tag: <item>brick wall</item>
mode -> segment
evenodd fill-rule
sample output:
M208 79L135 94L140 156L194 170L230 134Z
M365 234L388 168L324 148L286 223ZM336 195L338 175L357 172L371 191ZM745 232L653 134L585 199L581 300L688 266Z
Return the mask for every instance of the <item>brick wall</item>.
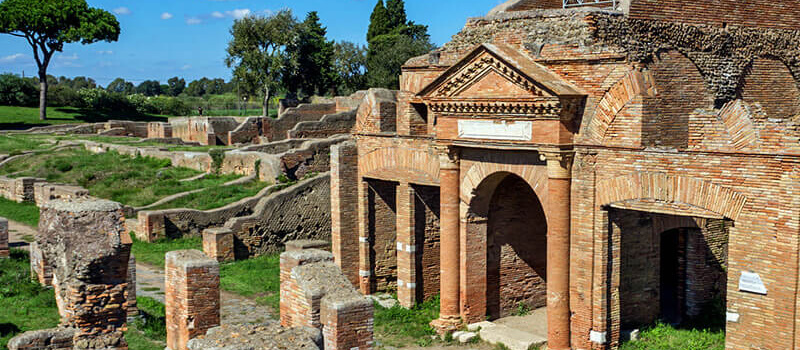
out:
M631 18L674 21L683 23L712 25L719 26L747 26L796 30L800 28L800 9L793 0L780 0L776 1L764 0L722 0L713 2L686 0L631 0L628 13Z
M317 249L286 251L281 256L281 300L280 311L281 325L285 327L310 327L322 329L325 350L373 349L373 306L371 300L361 295L333 262L333 254Z
M761 58L753 61L745 74L741 89L742 100L748 103L759 103L767 118L775 118L784 120L793 118L800 114L800 91L792 73L785 64L778 60ZM763 123L763 120L758 120Z
M203 231L203 251L208 257L220 262L228 262L234 260L234 238L233 231L227 228L208 228Z
M439 279L440 265L439 261L440 257L439 207L440 203L438 187L419 185L413 185L415 195L414 200L414 216L416 241L416 249L415 258L417 262L418 271L416 275L416 296L417 300L423 301L438 294L440 287Z
M166 255L165 283L166 287L165 302L167 337L167 347L172 350L187 350L186 344L191 339L205 334L207 330L220 324L220 314L219 265L217 261L210 258L198 250L169 251Z
M373 291L382 291L397 290L397 277L396 226L397 220L396 216L397 210L396 206L397 200L396 183L376 180L370 180L367 202L369 207L368 220L370 249L371 283Z

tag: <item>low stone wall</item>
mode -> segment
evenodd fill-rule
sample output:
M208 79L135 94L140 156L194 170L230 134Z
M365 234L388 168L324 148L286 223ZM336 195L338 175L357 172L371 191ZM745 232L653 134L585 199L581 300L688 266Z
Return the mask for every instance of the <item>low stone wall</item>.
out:
M129 280L130 242L124 229L124 218L121 205L114 202L89 198L68 199L58 199L46 202L41 208L41 217L36 242L31 251L32 264L52 265L52 281L62 326L73 329L72 343L74 349L128 349L123 333L128 315L127 308L130 297ZM43 349L37 346L51 334L62 334L60 329L50 332L24 333L12 339L17 349ZM44 345L49 346L46 340Z
M373 349L373 333L374 311L372 301L358 292L335 264L332 253L316 249L285 251L280 258L281 300L280 311L281 325L285 327L311 327L323 330L324 350L355 349Z
M339 134L349 134L354 126L356 119L356 108L348 111L327 115L317 121L306 121L296 124L288 133L288 138L325 138Z
M309 173L318 173L330 171L330 148L335 145L351 140L350 134L336 136L325 139L318 139L308 141L299 147L279 155L281 168L280 173L285 174L288 178L293 180L303 178Z
M265 117L248 117L246 120L233 130L229 131L228 134L227 144L232 145L242 143L253 143L257 142L263 128Z
M34 186L36 183L43 182L43 179L29 177L11 178L0 176L0 196L13 201L20 202L35 202L35 191Z
M273 194L258 203L250 215L232 218L225 223L224 227L233 231L235 236L235 254L238 259L262 255L281 251L286 242L299 239L330 240L330 176L327 172L312 178L301 181L297 184Z
M252 145L244 147L238 150L245 152L261 152L269 154L280 154L301 146L301 145L309 140L303 139L288 139L284 140Z
M29 331L10 339L7 346L9 350L73 350L73 341L76 331L74 328L64 327L57 328Z
M147 133L146 137L150 139L157 138L172 138L172 128L171 124L164 122L152 122L147 124Z
M278 119L265 119L263 125L261 135L267 138L270 142L288 139L287 132L300 122L307 121L319 121L324 115L336 113L336 103L322 103L320 104L302 104L296 107L288 108Z
M289 329L282 327L277 321L268 321L267 323L255 324L222 325L208 330L206 335L190 340L187 345L188 350L209 350L213 349L236 350L274 349L287 350L322 350L322 335L318 329L308 328L293 328Z
M171 128L172 136L180 138L185 141L191 141L198 142L204 145L223 145L228 144L228 133L239 126L240 121L233 117L182 117L178 118L171 118L169 121Z
M71 199L85 197L89 197L89 191L79 186L64 185L58 184L53 184L45 182L38 182L34 184L34 201L39 207L51 200L58 199Z

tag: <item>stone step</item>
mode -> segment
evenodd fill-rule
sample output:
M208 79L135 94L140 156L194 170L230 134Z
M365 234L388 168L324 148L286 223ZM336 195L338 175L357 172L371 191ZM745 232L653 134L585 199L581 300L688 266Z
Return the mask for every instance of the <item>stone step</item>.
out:
M501 343L511 350L527 350L532 346L539 346L543 348L547 341L545 337L509 327L508 326L486 321L470 325L474 329L480 327L479 334L482 340L492 344L497 344Z

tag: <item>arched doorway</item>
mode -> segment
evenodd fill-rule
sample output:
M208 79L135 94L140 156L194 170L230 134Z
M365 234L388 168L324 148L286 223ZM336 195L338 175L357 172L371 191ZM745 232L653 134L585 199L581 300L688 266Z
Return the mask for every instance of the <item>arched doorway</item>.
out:
M481 257L485 264L485 297L486 303L485 316L494 319L517 314L521 311L535 310L546 306L547 225L543 205L531 186L522 178L514 174L506 172L499 172L486 177L476 189L468 214L468 233L474 239L486 242Z

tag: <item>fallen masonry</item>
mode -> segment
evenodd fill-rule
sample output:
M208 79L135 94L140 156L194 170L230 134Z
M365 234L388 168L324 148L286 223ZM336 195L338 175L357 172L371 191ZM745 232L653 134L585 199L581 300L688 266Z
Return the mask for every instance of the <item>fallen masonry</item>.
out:
M260 324L248 324L224 325L210 329L206 335L190 340L187 345L187 350L249 350L258 349L281 350L321 350L321 334L319 330L314 328L295 328L287 329L283 327L276 320L268 323Z
M87 349L126 350L127 346L123 333L128 315L127 310L130 296L129 277L130 243L124 230L124 218L121 205L110 201L85 198L64 200L52 200L42 206L39 232L36 237L36 252L31 255L41 255L36 259L32 259L32 263L52 263L52 283L61 320L59 328L27 332L17 336L9 342L9 349L55 349L49 344L58 343L58 349Z

